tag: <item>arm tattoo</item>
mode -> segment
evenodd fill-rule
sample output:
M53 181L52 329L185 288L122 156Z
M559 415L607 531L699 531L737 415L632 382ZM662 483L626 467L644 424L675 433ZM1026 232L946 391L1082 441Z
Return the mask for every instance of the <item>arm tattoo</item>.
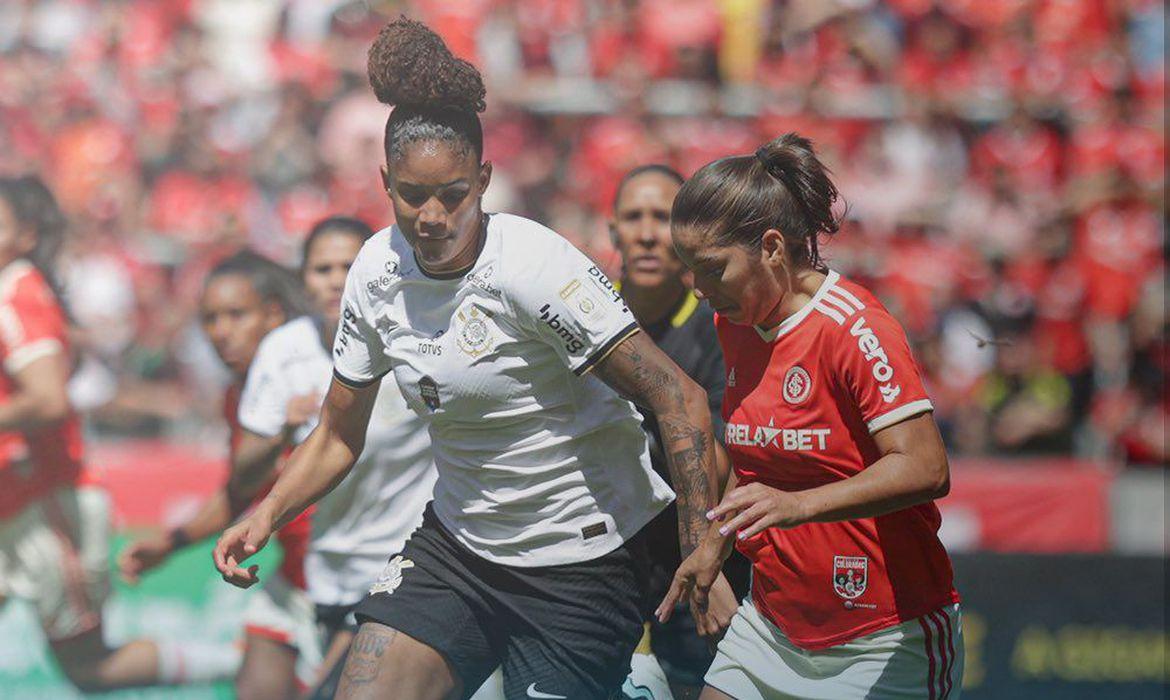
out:
M346 660L341 684L338 695L343 696L343 691L348 687L364 685L373 682L381 671L382 659L386 649L397 633L389 628L381 629L363 624L351 645L350 652Z
M678 503L680 545L684 558L697 546L708 528L705 512L716 504L717 481L714 446L706 400L688 402L682 381L689 381L678 367L644 334L637 334L622 342L597 368L598 376L623 396L654 412L661 429L663 447Z

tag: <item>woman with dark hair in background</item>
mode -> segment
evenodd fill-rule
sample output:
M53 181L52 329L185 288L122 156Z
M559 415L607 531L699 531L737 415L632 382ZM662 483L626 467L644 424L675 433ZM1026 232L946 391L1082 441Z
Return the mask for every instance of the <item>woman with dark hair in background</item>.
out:
M698 300L683 281L686 270L674 251L670 229L671 206L685 178L666 165L652 164L633 169L619 181L609 233L622 262L621 294L645 333L707 393L709 410L717 436L723 432L720 412L724 389L723 362L710 307ZM704 674L714 655L707 636L717 634L725 628L748 589L750 562L734 552L723 566L729 585L712 592L711 607L718 619L713 629L696 629L694 617L684 612L659 625L647 606L647 616L651 621L647 635L631 662L631 674L624 687L625 694L635 698L649 693L656 698L672 696L677 700L699 697ZM681 561L677 536L677 511L669 506L647 526L652 601L656 602L664 596ZM640 408L654 470L669 483L670 477L662 447L661 428L651 412ZM664 693L662 673L670 688ZM663 671L655 671L655 660Z
M272 330L303 313L305 308L299 283L291 271L251 251L242 251L215 265L205 281L199 308L203 329L219 357L233 375L224 397L223 416L230 428L229 451L231 466L227 482L190 519L161 536L140 540L128 546L118 559L123 578L134 584L142 574L164 563L172 554L227 527L272 483L274 464L244 453L243 430L238 420L240 395L261 340ZM236 678L237 697L246 700L291 698L312 682L321 659L312 605L304 590L304 560L309 538L309 510L277 532L284 553L278 571L251 600L244 623L244 659ZM241 464L261 467L241 470Z
M672 232L679 255L694 274L695 291L712 304L729 380L724 400L725 442L734 464L734 477L721 504L708 515L714 523L702 545L681 566L659 613L669 617L674 601L689 589L710 587L733 543L753 561L752 595L738 609L707 675L703 699L850 698L959 697L963 665L961 617L949 559L937 536L941 515L932 501L948 493L949 473L946 453L903 329L872 294L824 266L818 251L818 236L836 233L839 222L832 210L838 192L806 139L789 133L762 146L755 154L723 158L700 169L679 191L672 209Z
M70 404L66 386L74 363L63 304L53 285L53 265L65 233L66 221L51 192L37 177L0 178L0 358L4 363L0 376L0 606L10 597L28 601L36 612L53 653L66 677L84 693L136 686L214 680L231 677L240 655L229 647L138 639L115 648L105 644L102 607L109 593L110 504L108 495L84 475L81 424Z
M216 565L228 580L246 586L256 582L255 570L241 563L265 545L271 533L342 480L361 451L382 378L392 371L409 405L427 420L439 476L422 524L387 566L356 611L360 627L343 671L338 697L448 698L466 696L500 665L508 698L607 698L619 689L642 631L646 553L639 532L670 500L670 488L654 474L632 398L652 408L663 428L664 448L679 496L680 530L688 552L707 528L702 514L717 501L716 451L705 394L639 330L612 283L569 242L533 221L507 214L484 214L481 203L493 169L483 158L484 87L477 69L454 56L427 26L403 18L385 26L369 53L369 77L379 100L395 106L386 127L383 181L398 223L367 241L348 276L334 352L334 373L316 429L293 453L273 490L248 518L225 532L215 550Z
M436 476L425 424L407 405L391 375L382 380L362 451L347 479L317 504L312 519L312 532L305 561L307 592L315 607L325 653L314 697L332 698L341 672L331 673L348 648L357 626L352 613L391 556L400 552L407 537L421 523L424 506L430 500ZM271 473L280 453L304 441L315 426L319 409L332 377L332 341L337 332L346 277L363 244L374 234L368 226L354 218L332 217L315 224L304 242L300 276L315 313L294 319L268 334L259 345L240 398L239 422L243 429L236 461L236 471Z

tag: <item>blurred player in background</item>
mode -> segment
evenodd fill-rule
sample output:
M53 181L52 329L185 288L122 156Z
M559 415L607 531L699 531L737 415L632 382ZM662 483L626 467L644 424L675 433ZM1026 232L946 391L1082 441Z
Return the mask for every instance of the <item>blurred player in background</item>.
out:
M664 446L678 490L689 550L707 528L702 514L716 501L715 444L704 393L644 335L608 279L563 237L532 221L508 214L484 214L481 201L493 171L483 157L484 82L475 67L455 57L427 26L403 18L384 27L369 53L370 80L380 101L396 106L386 125L384 180L398 223L367 241L349 274L334 355L334 374L316 430L297 448L270 494L247 519L225 532L216 547L216 565L230 581L251 585L256 572L239 564L263 546L273 531L342 480L361 451L380 382L392 370L410 406L427 417L439 479L422 524L390 562L358 608L359 629L341 679L338 698L460 698L501 664L507 698L607 698L619 690L642 632L646 555L640 531L670 500L670 488L654 474L636 410L614 390L648 404L664 426Z
M110 500L104 490L87 480L84 472L80 421L69 405L66 386L74 361L62 302L52 283L52 265L65 233L65 219L49 189L36 177L0 178L0 358L4 363L0 379L0 606L11 597L31 602L62 671L83 693L135 686L217 680L231 676L238 664L239 652L219 645L183 644L136 639L117 648L105 644L101 610L109 592Z
M273 460L265 461L262 454L247 454L244 450L258 448L243 443L244 433L238 421L239 398L261 340L270 332L304 310L300 286L292 272L250 251L243 251L219 263L208 275L199 304L203 328L218 355L234 376L224 396L224 418L230 427L229 448L232 467L226 484L191 518L165 535L132 543L118 558L123 578L133 583L145 572L162 564L171 554L228 526L273 482ZM244 660L235 681L238 697L247 700L289 698L311 683L321 658L312 605L305 591L304 560L309 538L309 510L277 533L284 554L278 571L249 602L245 626ZM306 419L311 409L300 411Z
M695 290L713 306L729 379L724 401L725 443L734 463L734 480L722 502L709 516L714 522L705 542L683 563L659 614L670 616L673 601L685 588L710 586L733 542L754 562L752 594L737 613L706 676L705 700L799 698L958 698L963 667L961 617L949 559L937 536L941 516L933 501L949 491L948 459L903 329L872 294L826 267L818 254L817 238L837 232L840 222L832 210L838 192L806 139L789 133L760 147L755 154L721 159L702 168L681 188L672 209L672 232L680 257L694 273Z
M670 167L656 164L639 167L626 174L618 185L610 228L611 237L622 263L621 294L645 333L692 379L705 389L716 435L722 435L721 405L724 389L723 363L710 307L700 302L682 281L686 270L674 251L670 230L670 207L685 178ZM703 685L703 676L714 655L708 640L699 635L692 616L683 612L661 625L654 619L647 607L651 628L631 661L632 670L623 691L631 698L667 698L672 694L678 700L698 697ZM662 600L680 563L677 509L671 504L646 529L650 555L652 600ZM718 613L725 628L748 589L750 562L734 552L723 565L730 587L719 590ZM669 483L669 472L663 451L660 425L649 411L640 408L654 470ZM669 683L669 690L663 688L654 663L660 664Z
M362 451L348 477L318 504L312 518L312 535L304 565L307 591L316 608L325 654L319 677L330 680L317 686L316 697L331 698L341 671L337 661L344 655L357 628L352 613L391 556L400 552L407 537L421 522L424 507L431 497L436 476L425 422L407 406L392 376L383 378ZM284 449L304 441L315 426L320 404L332 378L332 343L337 331L346 276L364 242L374 233L367 225L353 218L333 217L317 223L304 241L301 276L314 313L288 322L265 337L254 358L240 400L239 422L243 429L235 470L272 473L275 460ZM258 458L258 464L241 464L240 457Z

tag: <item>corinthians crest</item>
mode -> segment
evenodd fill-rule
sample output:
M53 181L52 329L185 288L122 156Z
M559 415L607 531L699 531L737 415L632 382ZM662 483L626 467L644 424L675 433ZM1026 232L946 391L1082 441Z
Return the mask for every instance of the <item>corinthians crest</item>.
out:
M862 595L867 590L867 580L868 558L864 557L834 556L833 575L833 588L838 595L847 600L852 600Z
M415 567L414 562L408 559L404 559L401 555L396 555L389 562L378 579L371 587L369 591L370 594L382 593L391 594L401 585L403 577L403 570Z
M490 326L486 323L486 314L477 307L473 306L468 309L458 312L457 316L460 327L456 341L460 349L472 358L476 358L492 350L494 344Z

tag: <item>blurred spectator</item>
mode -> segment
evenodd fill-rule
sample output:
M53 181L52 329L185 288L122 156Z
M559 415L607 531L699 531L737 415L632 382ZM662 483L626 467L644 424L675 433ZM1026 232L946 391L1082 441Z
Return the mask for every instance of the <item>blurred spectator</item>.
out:
M389 0L371 3L348 0L17 0L0 4L0 172L38 172L50 180L74 221L63 268L85 357L74 387L99 433L199 431L211 415L219 369L191 332L197 284L210 264L246 245L293 264L299 236L327 212L342 211L384 227L392 216L377 181L385 108L373 101L365 84L365 50L386 19L405 11L438 26L456 52L481 66L496 98L484 120L496 169L489 201L548 223L611 270L616 262L603 226L619 174L642 162L668 162L688 174L715 157L744 152L785 130L805 132L834 168L849 206L847 230L824 249L833 266L872 285L912 332L948 439L956 452L1064 451L1166 464L1165 73L1164 4L1155 0L538 0Z

